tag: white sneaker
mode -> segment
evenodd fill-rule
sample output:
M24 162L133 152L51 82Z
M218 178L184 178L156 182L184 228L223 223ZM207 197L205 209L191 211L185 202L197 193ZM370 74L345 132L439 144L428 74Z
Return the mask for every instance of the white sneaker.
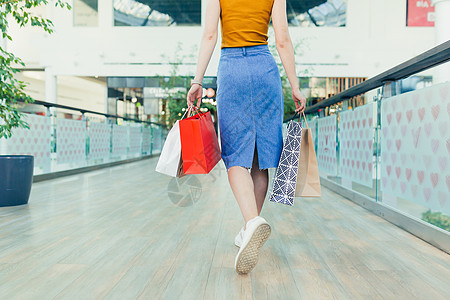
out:
M235 238L235 244L237 247L241 247L243 239L244 231L244 227L242 227L240 231Z
M235 262L235 269L237 273L242 274L246 274L250 272L256 265L258 261L260 249L267 240L271 232L270 226L263 217L257 216L247 222L246 226L246 230L244 231L242 243L239 251L236 257Z

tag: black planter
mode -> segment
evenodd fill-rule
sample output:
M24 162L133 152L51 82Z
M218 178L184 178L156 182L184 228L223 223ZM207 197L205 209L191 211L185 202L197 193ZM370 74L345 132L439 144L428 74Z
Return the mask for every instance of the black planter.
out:
M28 202L32 184L34 164L34 157L26 155L0 155L0 207L9 206L13 206L27 204Z

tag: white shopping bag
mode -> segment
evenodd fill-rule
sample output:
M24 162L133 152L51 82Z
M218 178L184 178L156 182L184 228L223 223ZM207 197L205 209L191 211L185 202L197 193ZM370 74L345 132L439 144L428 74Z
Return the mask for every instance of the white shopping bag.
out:
M165 142L158 162L156 167L156 171L160 173L168 175L176 178L178 173L181 155L181 141L180 136L179 121L176 121L173 127L169 132Z

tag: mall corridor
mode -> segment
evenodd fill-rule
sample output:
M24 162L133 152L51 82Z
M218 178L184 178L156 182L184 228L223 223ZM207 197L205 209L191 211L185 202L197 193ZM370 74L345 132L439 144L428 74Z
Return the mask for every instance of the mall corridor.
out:
M187 176L177 181L154 171L157 157L133 163L34 184L29 205L0 209L0 294L3 299L260 299L450 299L450 256L434 247L334 193L324 188L322 198L297 198L294 208L267 201L262 214L272 226L272 235L262 250L258 265L249 275L238 276L233 267L236 248L233 241L242 224L239 210L228 185L226 172L222 162L209 175Z

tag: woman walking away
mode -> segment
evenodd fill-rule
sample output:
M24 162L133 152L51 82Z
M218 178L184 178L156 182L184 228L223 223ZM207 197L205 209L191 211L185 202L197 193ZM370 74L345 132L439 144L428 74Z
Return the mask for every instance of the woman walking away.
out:
M217 41L219 18L221 22L222 36L222 46L217 78L218 89L217 94L218 119L223 159L227 170L229 182L244 219L244 225L235 239L235 244L240 248L235 260L235 269L240 274L245 274L251 271L257 263L260 249L268 238L271 230L265 219L259 216L266 196L268 185L268 168L277 168L282 148L283 95L280 75L275 61L268 48L268 29L272 17L277 49L292 89L292 97L295 102L297 112L302 112L305 107L305 98L299 90L295 67L294 51L288 30L286 11L286 0L208 0L205 27L201 42L196 74L187 97L188 107L196 104L199 108L202 95L202 81Z

